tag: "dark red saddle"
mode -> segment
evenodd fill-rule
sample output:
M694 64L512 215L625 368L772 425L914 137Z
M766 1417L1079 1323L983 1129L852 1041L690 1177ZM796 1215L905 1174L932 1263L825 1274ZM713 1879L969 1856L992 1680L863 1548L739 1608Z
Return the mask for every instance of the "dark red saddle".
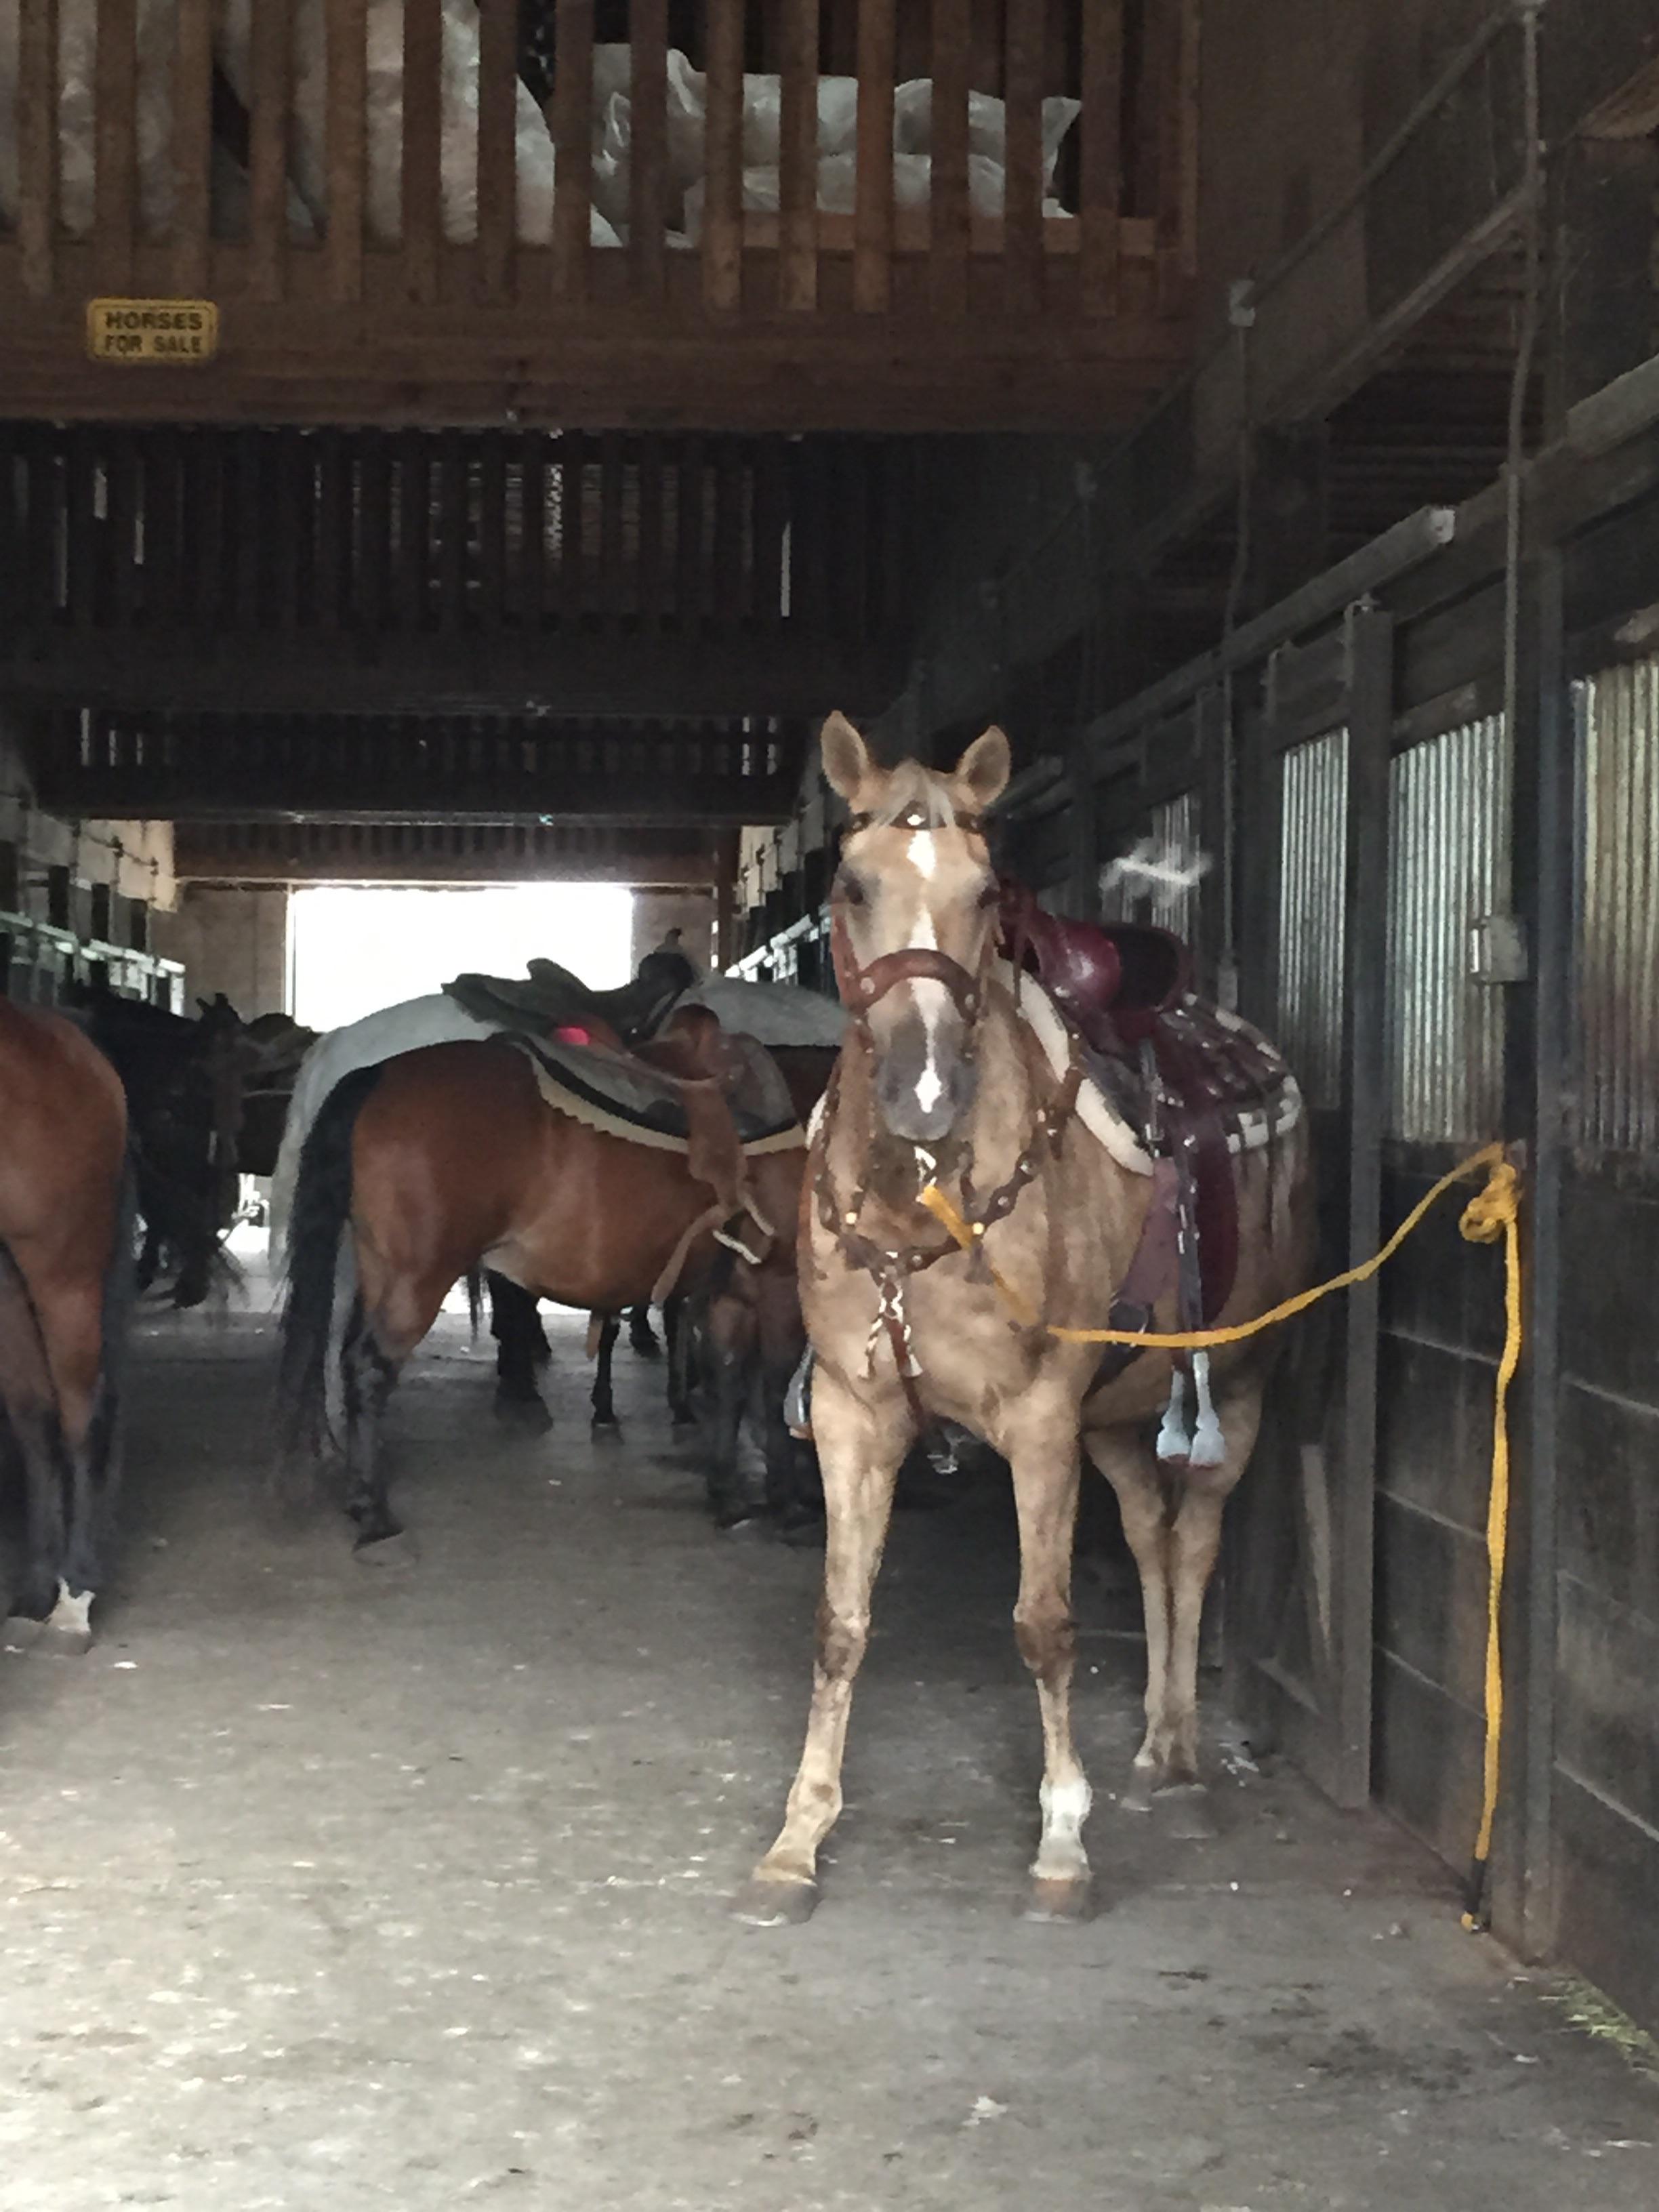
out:
M1027 888L1004 878L1001 907L1004 957L1037 977L1079 1042L1086 1073L1161 1164L1142 1245L1113 1306L1114 1327L1149 1328L1152 1302L1177 1286L1183 1328L1209 1323L1224 1309L1236 1279L1239 1238L1237 1186L1231 1147L1243 1112L1261 1110L1285 1077L1284 1065L1251 1034L1232 1027L1194 993L1191 952L1173 933L1147 926L1083 923L1045 913ZM1197 1280L1175 1285L1182 1212L1196 1229ZM1101 1379L1135 1355L1121 1347L1108 1351Z

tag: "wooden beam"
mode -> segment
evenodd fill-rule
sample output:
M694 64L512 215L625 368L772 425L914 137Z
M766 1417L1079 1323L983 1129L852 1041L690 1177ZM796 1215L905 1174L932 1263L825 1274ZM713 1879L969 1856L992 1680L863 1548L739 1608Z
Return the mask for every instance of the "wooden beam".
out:
M173 200L172 228L172 283L179 297L198 297L207 289L210 252L211 137L214 0L177 0L176 34L172 76L172 173Z
M137 227L137 0L99 0L94 76L95 136L94 242L100 288L116 295L131 293Z
M783 49L781 77L779 306L787 313L811 312L817 305L817 106L818 0L783 0Z
M893 117L896 59L895 0L859 0L858 37L859 94L855 186L853 292L854 309L861 313L885 313L891 303L894 222Z
M327 81L325 127L327 209L325 250L330 295L336 303L349 304L359 300L363 289L364 229L367 179L367 0L331 0L325 12Z
M517 261L517 104L520 93L517 48L518 11L514 6L486 4L479 12L479 100L477 157L477 251L474 273L476 297L486 304L508 302L514 298Z
M554 226L555 291L559 301L568 306L586 300L589 283L593 77L594 0L557 0L556 19L556 78L553 99L552 128L556 148Z
M1081 130L1079 207L1082 307L1086 315L1114 315L1119 307L1119 222L1122 191L1123 0L1092 0L1082 11Z
M744 0L708 0L707 44L705 129L705 194L702 247L702 289L705 303L710 310L728 313L741 306L743 257L741 197Z
M408 298L416 302L432 302L438 297L440 260L443 245L441 135L442 17L440 0L404 0L402 220L402 253Z
M629 251L632 290L639 300L657 300L664 291L668 177L666 109L667 0L633 0L629 15L631 60L631 146Z
M935 315L961 317L967 311L969 228L968 98L972 27L970 0L933 0L930 204L931 222L931 304Z
M1015 313L1036 315L1042 313L1044 276L1042 108L1045 75L1047 0L1006 0L1005 278L1008 307Z
M706 889L716 882L707 831L642 833L573 826L433 823L371 824L322 820L279 824L264 821L179 825L174 839L173 872L179 882L247 885L338 883L448 884L550 881L611 883L651 889ZM515 833L510 843L489 833L510 827Z

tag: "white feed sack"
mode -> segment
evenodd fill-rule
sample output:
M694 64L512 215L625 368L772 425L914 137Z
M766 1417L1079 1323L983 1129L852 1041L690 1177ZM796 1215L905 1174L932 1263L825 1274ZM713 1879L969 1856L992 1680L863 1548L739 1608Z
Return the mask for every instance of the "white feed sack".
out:
M472 0L442 0L441 77L442 223L446 239L460 245L477 239L479 18ZM368 234L379 245L396 245L402 234L404 9L401 0L371 0L367 11L367 220ZM294 170L300 195L319 226L326 216L326 94L325 0L301 0L296 16ZM517 235L526 243L545 245L552 237L555 155L546 123L526 87L518 86L515 134ZM227 77L245 103L248 96L251 0L226 0L220 56ZM596 210L591 228L595 244L615 244L614 234Z
M95 86L97 38L97 0L59 0L58 21L60 221L71 235L86 236L92 231L95 211ZM173 201L171 137L174 0L137 0L136 118L140 223L147 234L163 235L171 222ZM15 222L19 202L17 110L21 10L18 0L0 0L0 220Z

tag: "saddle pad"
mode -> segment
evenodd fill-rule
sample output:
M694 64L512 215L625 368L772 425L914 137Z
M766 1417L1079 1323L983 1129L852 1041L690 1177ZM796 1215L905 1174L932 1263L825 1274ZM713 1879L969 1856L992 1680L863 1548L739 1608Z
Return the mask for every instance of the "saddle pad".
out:
M544 1100L552 1109L588 1127L651 1148L688 1154L690 1142L684 1109L673 1080L641 1064L599 1048L507 1035L503 1039L526 1054ZM741 1148L746 1157L780 1152L804 1146L806 1140L776 1070L757 1047L746 1054L744 1091L779 1102L772 1112L759 1111L743 1098L732 1102ZM749 1040L732 1039L733 1045L747 1046Z
M1221 1110L1229 1125L1226 1139L1230 1152L1258 1151L1297 1126L1303 1112L1302 1095L1292 1074L1259 1033L1237 1016L1205 1005L1202 1022L1230 1032L1276 1072L1276 1079L1264 1089L1227 1099ZM1110 1064L1090 1054L1085 1060L1086 1079L1079 1091L1077 1116L1119 1164L1132 1173L1152 1176L1154 1164L1139 1130L1106 1087L1112 1072ZM1037 1039L1055 1075L1062 1076L1071 1060L1072 1038L1048 995L1034 977L999 961L996 976L1015 998L1022 1016Z
M836 1048L842 1043L848 1018L838 1000L793 984L750 982L738 978L714 977L695 985L677 1001L678 1006L701 1006L715 1014L726 1030L751 1036L764 1047Z

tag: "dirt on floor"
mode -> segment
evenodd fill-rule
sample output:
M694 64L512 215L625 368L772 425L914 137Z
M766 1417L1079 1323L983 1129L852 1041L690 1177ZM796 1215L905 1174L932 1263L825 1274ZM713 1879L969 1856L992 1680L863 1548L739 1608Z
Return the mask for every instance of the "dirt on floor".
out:
M1133 1748L1140 1655L1130 1610L1091 1583L1081 1590L1081 1740L1096 1784L1097 1916L1079 1928L1019 1919L1036 1822L1037 1717L1009 1629L1014 1574L1006 1501L993 1474L966 1480L959 1503L900 1516L878 1595L877 1632L854 1711L848 1806L811 1925L763 1932L733 1923L725 1905L775 1826L805 1713L817 1560L763 1540L711 1532L691 1453L670 1443L659 1370L618 1352L622 1444L589 1441L580 1322L558 1328L552 1437L529 1440L494 1423L486 1352L446 1320L396 1401L397 1494L422 1556L403 1571L356 1565L337 1516L284 1544L252 1508L268 1439L269 1328L247 1312L216 1321L148 1316L140 1329L119 1569L87 1659L8 1656L0 1669L0 2207L9 2212L162 2204L189 2212L441 2212L476 2202L583 2212L964 2212L1025 2204L1111 2212L1650 2212L1659 2198L1659 2087L1486 1941L1464 1935L1444 1873L1382 1819L1335 1814L1287 1771L1259 1771L1212 1727L1222 1839L1176 1843L1113 1802Z

